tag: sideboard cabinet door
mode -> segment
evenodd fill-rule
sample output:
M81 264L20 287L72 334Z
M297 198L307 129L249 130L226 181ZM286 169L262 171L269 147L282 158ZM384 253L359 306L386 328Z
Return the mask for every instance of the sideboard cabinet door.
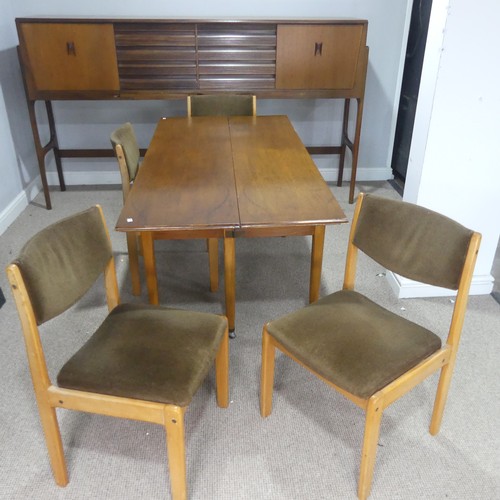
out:
M119 82L113 28L113 24L71 23L21 23L20 28L20 44L26 58L30 74L28 75L35 91L88 91L119 90Z
M277 25L276 89L352 89L355 83L357 65L361 47L365 44L366 31L364 24L308 25Z

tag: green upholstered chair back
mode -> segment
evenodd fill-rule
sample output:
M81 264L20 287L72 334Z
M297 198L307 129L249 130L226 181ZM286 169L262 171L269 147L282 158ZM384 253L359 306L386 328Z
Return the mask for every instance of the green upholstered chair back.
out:
M457 290L461 276L467 252L473 232L447 217L420 206L400 201L392 200L365 194L353 239L354 245L389 270L410 279L432 285Z
M112 251L107 230L104 225L99 207L95 206L91 208L55 223L42 230L27 242L14 262L19 267L32 303L37 323L41 324L63 312L83 296L104 270L112 255Z
M254 96L250 95L190 95L191 107L191 116L211 116L215 115L222 116L251 116L255 114L254 105Z
M117 145L121 145L123 149L129 175L128 183L135 179L139 167L140 151L134 131L134 130L131 124L127 122L112 133L110 138L114 151Z

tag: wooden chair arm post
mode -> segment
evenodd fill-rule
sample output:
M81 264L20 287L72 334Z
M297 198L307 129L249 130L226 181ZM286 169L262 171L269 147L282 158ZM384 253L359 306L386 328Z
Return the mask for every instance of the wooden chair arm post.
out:
M460 282L447 341L447 343L451 350L450 357L448 363L442 368L435 399L433 411L429 431L431 435L435 435L439 432L449 389L457 355L460 338L464 320L470 285L476 260L478 254L481 237L480 233L474 233L471 239Z
M261 376L260 401L260 408L261 416L265 417L269 416L272 410L272 402L274 379L275 355L275 347L265 325L264 325L262 337L262 353Z
M11 263L6 270L7 274L22 326L23 334L26 347L30 370L34 386L35 392L38 398L39 394L47 390L51 383L48 373L43 349L35 316L23 278L17 265Z
M131 182L123 148L119 143L115 148L115 152L119 167L122 184L123 199L124 203L130 191L130 186Z
M170 475L171 495L173 500L187 500L186 470L185 447L184 417L185 408L169 405L165 409L165 427L167 439L167 449Z
M217 353L215 362L216 376L216 385L217 403L219 407L226 408L229 406L229 333L227 327Z
M454 310L449 332L447 342L455 350L458 346L464 321L470 286L473 274L475 263L477 259L481 237L480 233L474 233L471 239L458 289L458 293L456 297Z
M40 418L45 437L54 477L58 485L65 486L68 482L68 477L61 437L55 410L48 400L47 392L51 384L47 369L44 353L35 316L21 272L17 265L11 264L6 270L22 326L31 376L36 399L39 409Z
M364 197L364 193L359 193L352 222L349 237L344 277L343 290L354 290L358 250L356 246L353 244L353 240L355 233L358 219Z
M109 311L113 310L120 302L120 299L115 267L115 262L113 256L109 261L104 272L107 303Z
M116 307L120 302L120 298L116 274L116 270L115 266L114 257L111 257L106 266L104 273L105 286L108 309L110 311ZM102 208L100 205L96 205L99 211L108 240L111 249L111 242L108 228L104 216Z

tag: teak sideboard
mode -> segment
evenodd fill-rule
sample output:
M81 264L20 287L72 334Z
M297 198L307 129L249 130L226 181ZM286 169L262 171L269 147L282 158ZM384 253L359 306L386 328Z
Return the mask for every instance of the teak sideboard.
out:
M346 148L352 151L352 167L349 201L353 203L368 57L367 20L229 20L95 19L16 18L19 41L18 51L25 85L30 118L47 208L51 208L45 165L45 155L53 150L61 190L65 189L61 158L107 157L113 154L111 149L59 149L51 100L100 100L181 99L190 94L209 93L251 93L260 98L321 98L344 99L342 132L339 146L307 147L311 154L340 154L338 182L341 186ZM51 137L45 146L41 141L35 111L36 100L45 101ZM354 137L349 140L348 127L351 98L357 101Z

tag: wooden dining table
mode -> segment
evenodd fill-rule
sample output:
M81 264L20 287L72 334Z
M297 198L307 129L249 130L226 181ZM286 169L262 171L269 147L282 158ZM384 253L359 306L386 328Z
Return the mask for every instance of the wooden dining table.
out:
M159 121L133 187L127 198L116 225L116 230L136 232L141 238L149 301L158 305L159 300L154 248L155 239L217 238L223 240L224 259L225 308L231 332L235 327L236 287L235 273L236 267L235 237L312 236L309 301L314 302L319 296L325 232L325 225L348 222L345 215L286 116L194 117L164 118Z

